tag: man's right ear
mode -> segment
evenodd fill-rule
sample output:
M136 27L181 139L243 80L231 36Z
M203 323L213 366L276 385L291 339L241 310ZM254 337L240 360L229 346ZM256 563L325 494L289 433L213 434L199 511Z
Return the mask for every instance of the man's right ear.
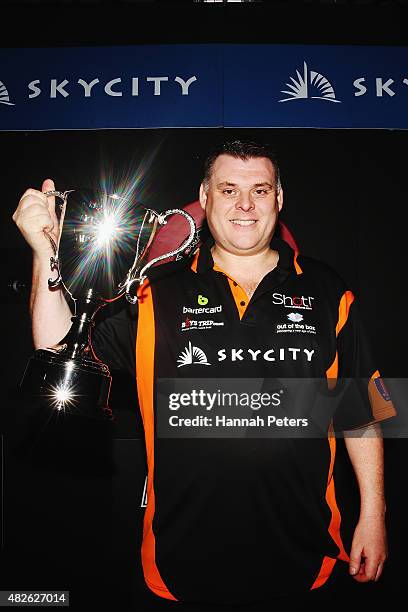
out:
M202 209L205 210L207 201L207 192L205 188L204 183L201 183L200 188L199 194L199 198L200 204Z

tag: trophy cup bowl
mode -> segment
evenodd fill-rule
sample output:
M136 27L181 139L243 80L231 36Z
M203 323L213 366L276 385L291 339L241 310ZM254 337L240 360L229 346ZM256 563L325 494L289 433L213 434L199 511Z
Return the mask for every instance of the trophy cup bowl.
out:
M45 404L51 412L89 417L93 419L112 419L112 414L108 404L111 384L111 376L108 366L100 361L92 350L90 338L96 312L108 303L124 297L134 305L137 301L137 289L146 279L149 268L170 257L183 256L199 242L194 219L182 209L173 209L161 212L142 207L130 198L101 190L80 189L62 192L49 190L45 195L57 197L56 211L60 221L60 233L58 245L48 234L55 255L50 258L50 268L55 278L49 278L49 290L63 289L75 305L71 328L63 339L55 346L37 349L28 362L20 384L21 388L26 395ZM172 251L149 260L149 252L157 230L166 223L167 218L175 214L183 215L189 226L189 234L180 246Z

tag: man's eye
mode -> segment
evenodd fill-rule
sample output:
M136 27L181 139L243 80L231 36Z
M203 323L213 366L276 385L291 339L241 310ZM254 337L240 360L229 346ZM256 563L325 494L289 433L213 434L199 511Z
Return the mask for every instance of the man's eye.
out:
M223 192L224 194L229 195L233 195L235 192L235 190L231 189L224 189Z
M256 195L264 195L268 193L269 192L265 189L258 189L256 190L255 191Z

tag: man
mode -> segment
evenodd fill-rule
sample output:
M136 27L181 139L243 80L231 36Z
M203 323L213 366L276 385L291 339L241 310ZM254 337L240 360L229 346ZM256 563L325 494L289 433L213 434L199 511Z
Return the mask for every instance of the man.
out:
M113 368L125 369L137 377L138 400L144 423L148 469L147 506L144 519L142 559L146 584L160 598L185 602L248 603L309 591L325 584L337 563L348 562L350 573L357 582L378 581L387 555L386 544L382 441L377 422L396 414L372 362L359 322L353 295L330 267L296 253L274 234L284 200L277 161L267 146L236 141L216 148L207 159L200 195L210 234L192 259L156 267L138 292L139 302L100 324L92 335L95 353ZM157 434L162 410L156 397L168 393L168 379L185 379L185 385L205 387L206 379L272 379L277 377L298 378L327 378L330 386L337 377L366 378L367 384L360 402L342 403L329 425L326 437L309 439L285 437L164 437ZM58 224L51 198L36 190L27 190L20 201L13 218L33 250L33 286L30 304L35 347L55 345L70 328L71 312L60 291L48 289L50 246L47 233L58 239ZM345 442L360 487L361 511L349 554L345 551L340 532L341 515L336 500L333 476L335 437L332 431L346 431ZM306 321L310 326L284 327L289 321ZM45 180L42 191L54 189L53 181Z

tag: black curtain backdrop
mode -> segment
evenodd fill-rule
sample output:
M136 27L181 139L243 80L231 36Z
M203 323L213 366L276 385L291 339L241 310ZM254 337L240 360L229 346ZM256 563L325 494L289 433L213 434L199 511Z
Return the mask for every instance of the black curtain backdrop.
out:
M119 372L113 372L111 406L116 416L113 426L74 432L76 444L71 446L72 462L62 465L54 448L45 448L34 463L14 450L14 441L7 433L27 409L17 388L32 348L28 304L31 267L31 253L10 218L25 188L40 188L43 178L54 178L58 190L90 185L103 172L122 177L137 177L147 156L152 156L151 166L139 188L141 201L157 209L180 207L196 199L202 174L202 161L209 146L226 138L244 137L271 143L279 154L285 198L282 219L293 233L302 253L327 261L341 274L358 297L381 374L388 378L406 377L407 326L405 322L406 166L407 132L395 130L238 129L161 129L0 133L0 166L2 170L2 198L0 232L0 286L3 396L2 409L3 504L1 589L70 589L73 609L114 602L117 610L148 609L139 564L145 462L140 419L133 405L134 384ZM173 42L249 42L331 44L405 44L404 10L341 11L331 7L291 9L252 5L228 7L166 6L121 7L113 13L106 7L25 7L12 13L4 46L104 45ZM342 592L344 602L393 601L403 590L407 535L403 498L407 483L405 463L406 439L385 439L389 557L383 577L376 585L356 585L351 579ZM344 445L339 439L335 477L339 503L343 512L342 534L348 549L358 514L358 491ZM17 292L8 285L15 280L28 288Z

